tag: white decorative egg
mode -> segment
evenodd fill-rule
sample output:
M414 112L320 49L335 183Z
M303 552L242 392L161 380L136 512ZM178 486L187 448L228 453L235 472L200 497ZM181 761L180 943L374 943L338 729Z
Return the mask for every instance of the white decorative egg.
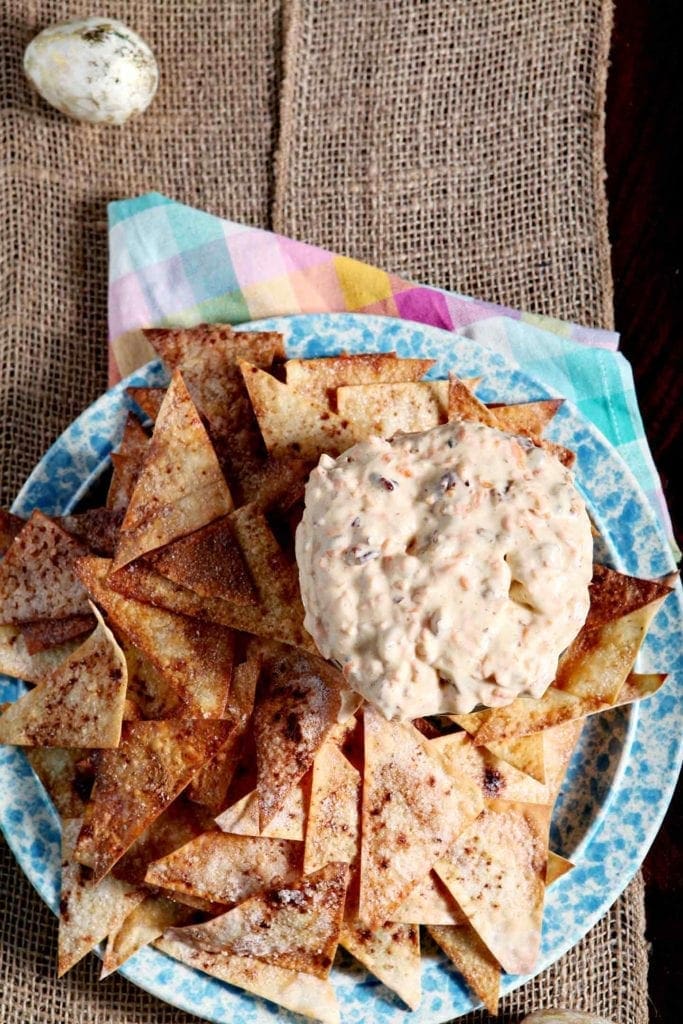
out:
M119 21L101 17L89 18L53 25L36 36L27 47L24 57L24 70L39 94L50 104L65 114L78 120L99 123L120 124L144 111L152 101L158 85L158 67L151 49L138 34Z

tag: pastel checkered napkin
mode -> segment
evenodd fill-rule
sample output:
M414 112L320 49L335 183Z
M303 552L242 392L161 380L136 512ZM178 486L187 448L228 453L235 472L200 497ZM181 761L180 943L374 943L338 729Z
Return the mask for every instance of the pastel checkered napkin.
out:
M671 538L671 527L659 479L643 432L630 366L617 350L618 335L479 301L454 293L413 283L358 261L264 231L224 220L173 201L155 192L109 205L110 281L109 285L110 377L112 384L150 357L133 332L142 326L188 326L203 322L240 323L269 316L322 312L350 312L380 314L420 322L468 336L512 358L531 376L570 400L606 435L633 471Z

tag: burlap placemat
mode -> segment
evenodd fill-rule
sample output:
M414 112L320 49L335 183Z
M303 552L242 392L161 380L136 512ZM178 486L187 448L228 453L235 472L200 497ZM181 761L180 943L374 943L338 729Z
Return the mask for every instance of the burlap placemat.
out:
M279 0L99 4L99 9L137 27L159 54L162 75L159 95L146 118L119 131L70 124L32 96L19 71L22 48L37 29L55 20L90 13L89 4L7 0L0 38L0 92L4 105L0 134L0 217L7 240L0 254L0 408L5 426L0 452L0 501L8 502L45 447L106 384L106 200L153 189L237 220L267 226L359 256L406 275L511 304L605 326L611 324L611 289L602 178L602 117L610 15L608 0L433 0L427 3L344 0L280 4ZM5 846L0 843L0 1020L5 1024L175 1024L195 1019L156 1000L115 976L97 985L98 962L91 955L60 982L54 978L55 921L30 888ZM503 1021L541 1006L568 1005L596 1012L622 1024L643 1024L647 1019L643 886L639 875L601 922L566 957L503 1002ZM280 143L276 176L271 160Z

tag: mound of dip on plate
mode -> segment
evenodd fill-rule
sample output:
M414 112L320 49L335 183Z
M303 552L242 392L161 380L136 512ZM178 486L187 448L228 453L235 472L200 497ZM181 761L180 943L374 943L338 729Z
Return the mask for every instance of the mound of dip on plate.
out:
M588 516L571 474L554 456L525 439L477 423L456 421L421 433L399 435L390 442L376 437L357 444L336 459L323 455L307 483L304 514L295 539L306 626L323 656L339 663L350 686L392 719L404 720L437 713L466 713L478 705L501 706L521 695L541 696L555 676L559 656L575 637L587 616L592 565L592 537Z

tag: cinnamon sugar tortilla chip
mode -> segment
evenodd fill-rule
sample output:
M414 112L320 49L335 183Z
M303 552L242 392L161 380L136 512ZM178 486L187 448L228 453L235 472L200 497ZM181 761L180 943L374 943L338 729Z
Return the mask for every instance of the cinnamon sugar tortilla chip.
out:
M100 981L115 971L142 947L158 939L168 928L187 924L194 913L192 909L169 899L157 896L147 896L139 905L132 910L117 930L109 932Z
M74 573L74 562L87 553L87 548L37 509L17 536L0 564L0 621L4 624L22 624L44 619L55 619L73 615L88 615L90 611L86 592Z
M429 933L453 963L456 968L463 976L468 986L481 1001L490 1014L497 1017L500 992L500 983L501 971L500 966L485 945L475 930L468 923L457 927L428 926Z
M15 538L23 528L25 524L24 520L5 509L0 508L0 555L3 557Z
M79 818L62 822L62 863L60 909L58 944L58 977L62 976L110 933L117 930L129 914L145 897L145 893L122 881L108 877L95 886L91 885L81 865L74 860L74 848L81 825Z
M50 673L33 690L21 697L0 716L0 743L24 746L98 748L116 747L120 740L127 681L126 660L114 637L98 613L96 630L65 662Z
M371 930L358 920L344 919L340 934L340 944L388 988L397 993L410 1009L418 1009L421 998L420 928L411 923L405 924L389 922Z
M311 767L315 756L330 730L341 716L345 683L339 670L319 657L283 647L279 652L264 660L258 696L253 716L261 831L267 826L282 807L289 791Z
M26 755L34 771L40 780L59 815L61 819L82 817L85 807L90 795L94 778L95 762L93 752L79 749L46 748L36 747L26 749Z
M155 942L155 946L164 953L191 967L264 998L288 1010L327 1024L339 1024L340 1017L335 992L330 982L306 973L299 972L269 964L251 957L237 956L221 953L214 954L194 949L183 942L165 936Z
M667 679L667 675L662 673L641 674L631 672L619 691L613 706L622 706L636 701L645 699L658 691Z
M155 421L157 417L163 401L167 389L163 387L127 387L126 392L150 420Z
M316 872L288 883L282 882L246 900L227 912L202 924L169 930L167 935L204 951L253 957L267 963L323 978L328 976L337 949L348 880L348 865L332 863Z
M533 971L540 946L547 860L550 806L492 801L476 820L449 850L446 858L436 864L435 869L488 949L507 973L522 974Z
M146 884L199 897L214 903L236 904L276 884L289 884L300 878L302 872L303 852L301 843L288 840L238 835L215 831L200 836L161 859L150 863L145 878Z
M359 772L353 767L333 741L328 738L318 751L314 759L308 817L305 841L304 871L307 875L332 862L343 862L355 866L359 850L361 776Z
M598 628L623 617L667 596L672 590L670 579L652 580L642 579L617 572L602 565L594 564L593 575L589 590L590 598L590 605L584 628L589 630Z
M447 421L448 407L448 382L439 379L415 383L402 383L340 387L337 392L337 408L339 416L350 424L356 439L361 440L371 436L389 438L400 432L414 432L427 430Z
M418 381L434 364L434 360L397 358L395 353L372 353L355 355L342 354L338 356L310 359L289 359L286 363L286 381L288 387L297 391L325 409L330 408L330 398L336 389L344 386L383 384Z
M257 601L256 591L229 516L225 516L190 534L173 542L148 556L148 561L156 571L203 597L225 599L242 604L255 605Z
M0 626L0 673L32 683L36 683L46 674L51 671L67 658L78 646L78 641L74 640L62 645L44 650L32 655L28 652L25 640L19 627L7 626Z
M573 869L575 865L569 860L554 852L549 849L546 871L546 887L548 887L564 875Z
M539 440L545 428L551 421L564 403L564 399L550 399L535 402L489 407L494 416L499 429L512 434L527 436Z
M98 765L91 799L86 808L76 850L77 860L93 869L95 880L101 879L142 833L178 795L201 766L208 761L228 738L232 726L231 722L199 720L125 723L120 746L114 750L102 751Z
M448 381L448 420L460 419L478 422L491 427L499 427L495 412L479 401L461 380L451 375Z
M396 922L430 925L458 925L466 923L466 917L436 873L432 870L412 891L405 902L391 915Z
M138 557L163 546L204 526L231 511L233 501L209 437L179 371L175 371L155 423L154 432L131 496L121 528L113 568L119 568Z
M125 422L122 439L117 451L112 453L111 457L113 469L112 477L106 501L107 507L113 511L125 513L146 454L149 447L149 439L138 419L129 412Z
M441 757L449 772L457 779L463 777L468 778L479 787L484 800L499 799L518 802L545 804L549 801L547 786L499 758L484 746L479 746L465 731L446 735L428 741L430 749Z
M386 721L381 714L367 705L364 710L365 768L363 780L359 916L371 929L390 919L392 912L406 900L412 890L450 846L458 835L470 825L484 805L476 787L466 779L456 784L443 767L439 758L431 755L427 741L412 725Z
M222 831L233 834L303 841L306 829L307 784L305 779L290 790L281 809L272 819L264 831L259 831L259 799L257 790L250 791L220 814L215 820Z
M234 635L231 630L196 620L126 598L110 588L107 579L111 564L108 560L90 557L79 560L77 572L96 603L105 610L114 629L143 654L164 678L184 706L186 717L220 718L224 712L227 704L234 654Z
M506 741L496 742L488 744L487 748L492 754L540 782L545 783L544 749L542 734L536 733ZM469 714L446 716L452 721L459 725L470 735L474 736L482 720L480 712L473 712Z
M246 361L239 365L265 445L270 454L279 457L291 456L317 461L323 451L336 456L355 443L356 437L348 422L335 412L324 409L294 388L282 383L270 374Z
M144 884L145 875L149 864L166 856L192 840L216 827L211 818L199 807L190 802L184 791L157 817L149 824L119 861L114 865L112 872L116 877L138 885Z
M127 710L123 717L133 720L147 720L181 718L188 714L188 701L186 693L159 671L139 649L124 641L122 648L125 654L128 671Z
M106 507L91 509L82 513L61 517L55 520L62 528L88 546L91 552L109 556L113 555L116 546L119 530L124 517L123 509L115 510Z
M517 698L506 706L481 713L481 723L475 734L475 743L484 744L511 739L550 728L563 722L582 718L610 707L610 702L603 700L597 695L586 694L579 697L551 686L541 698L536 699L523 697Z
M544 748L544 757L546 768L546 784L548 788L550 806L554 803L565 777L568 766L584 725L584 719L572 720L545 730L539 734L542 740Z
M53 647L60 646L74 639L83 640L84 635L92 631L97 623L93 615L78 615L55 619L49 619L23 625L21 631L28 653L33 655Z

